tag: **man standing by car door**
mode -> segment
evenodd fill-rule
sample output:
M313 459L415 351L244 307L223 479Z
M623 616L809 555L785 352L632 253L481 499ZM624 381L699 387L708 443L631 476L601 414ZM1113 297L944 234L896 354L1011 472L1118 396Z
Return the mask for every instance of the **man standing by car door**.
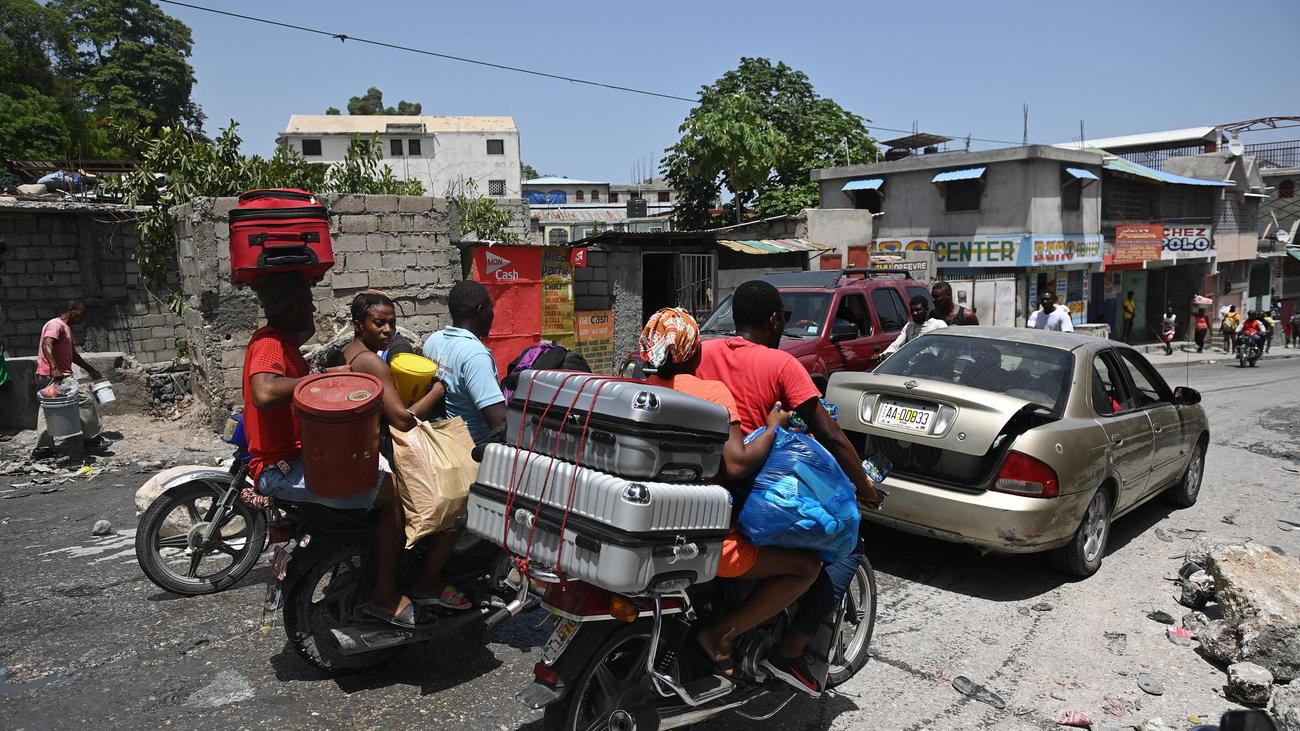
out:
M856 450L822 405L819 392L805 368L794 357L778 348L788 315L778 290L769 283L756 280L742 283L733 296L733 314L737 336L704 341L697 378L721 381L734 395L742 429L748 433L766 424L768 414L777 403L792 409L810 426L812 434L834 457L855 487L859 501L876 510L884 500L863 470ZM808 670L803 651L826 617L834 610L852 580L865 548L860 541L856 550L841 561L825 566L811 588L774 656L770 659L781 673L804 684L812 695L821 693L821 687Z

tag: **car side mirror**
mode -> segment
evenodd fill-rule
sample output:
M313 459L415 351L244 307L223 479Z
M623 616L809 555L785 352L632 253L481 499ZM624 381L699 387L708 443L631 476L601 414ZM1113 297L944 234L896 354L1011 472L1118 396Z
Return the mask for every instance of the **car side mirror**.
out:
M1201 403L1201 394L1195 389L1185 386L1181 386L1174 389L1174 403L1180 405L1195 405Z
M839 322L833 325L830 335L830 341L836 343L857 338L859 335L859 330L857 326L851 323Z

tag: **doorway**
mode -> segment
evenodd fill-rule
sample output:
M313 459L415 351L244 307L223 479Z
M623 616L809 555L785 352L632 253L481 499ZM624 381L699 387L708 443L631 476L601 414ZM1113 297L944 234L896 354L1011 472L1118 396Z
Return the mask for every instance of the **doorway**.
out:
M650 316L661 308L676 306L676 286L674 274L674 252L644 252L642 266L642 323L647 322Z

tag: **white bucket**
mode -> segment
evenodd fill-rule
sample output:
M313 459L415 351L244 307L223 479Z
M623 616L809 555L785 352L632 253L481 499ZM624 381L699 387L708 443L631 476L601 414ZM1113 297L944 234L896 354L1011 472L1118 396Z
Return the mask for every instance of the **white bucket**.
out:
M116 400L116 396L111 384L108 380L101 380L92 384L92 391L98 403L102 405L110 403Z
M64 396L48 397L38 390L38 399L45 416L46 426L49 435L54 438L61 438L73 436L82 433L79 415L78 395L75 391Z

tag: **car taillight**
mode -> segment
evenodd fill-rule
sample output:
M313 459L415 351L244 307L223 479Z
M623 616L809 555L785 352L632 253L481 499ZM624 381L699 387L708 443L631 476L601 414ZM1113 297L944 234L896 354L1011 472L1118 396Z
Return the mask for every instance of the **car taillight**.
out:
M1034 497L1056 497L1059 493L1059 482L1056 472L1043 461L1014 450L1008 454L992 488L1001 492Z

